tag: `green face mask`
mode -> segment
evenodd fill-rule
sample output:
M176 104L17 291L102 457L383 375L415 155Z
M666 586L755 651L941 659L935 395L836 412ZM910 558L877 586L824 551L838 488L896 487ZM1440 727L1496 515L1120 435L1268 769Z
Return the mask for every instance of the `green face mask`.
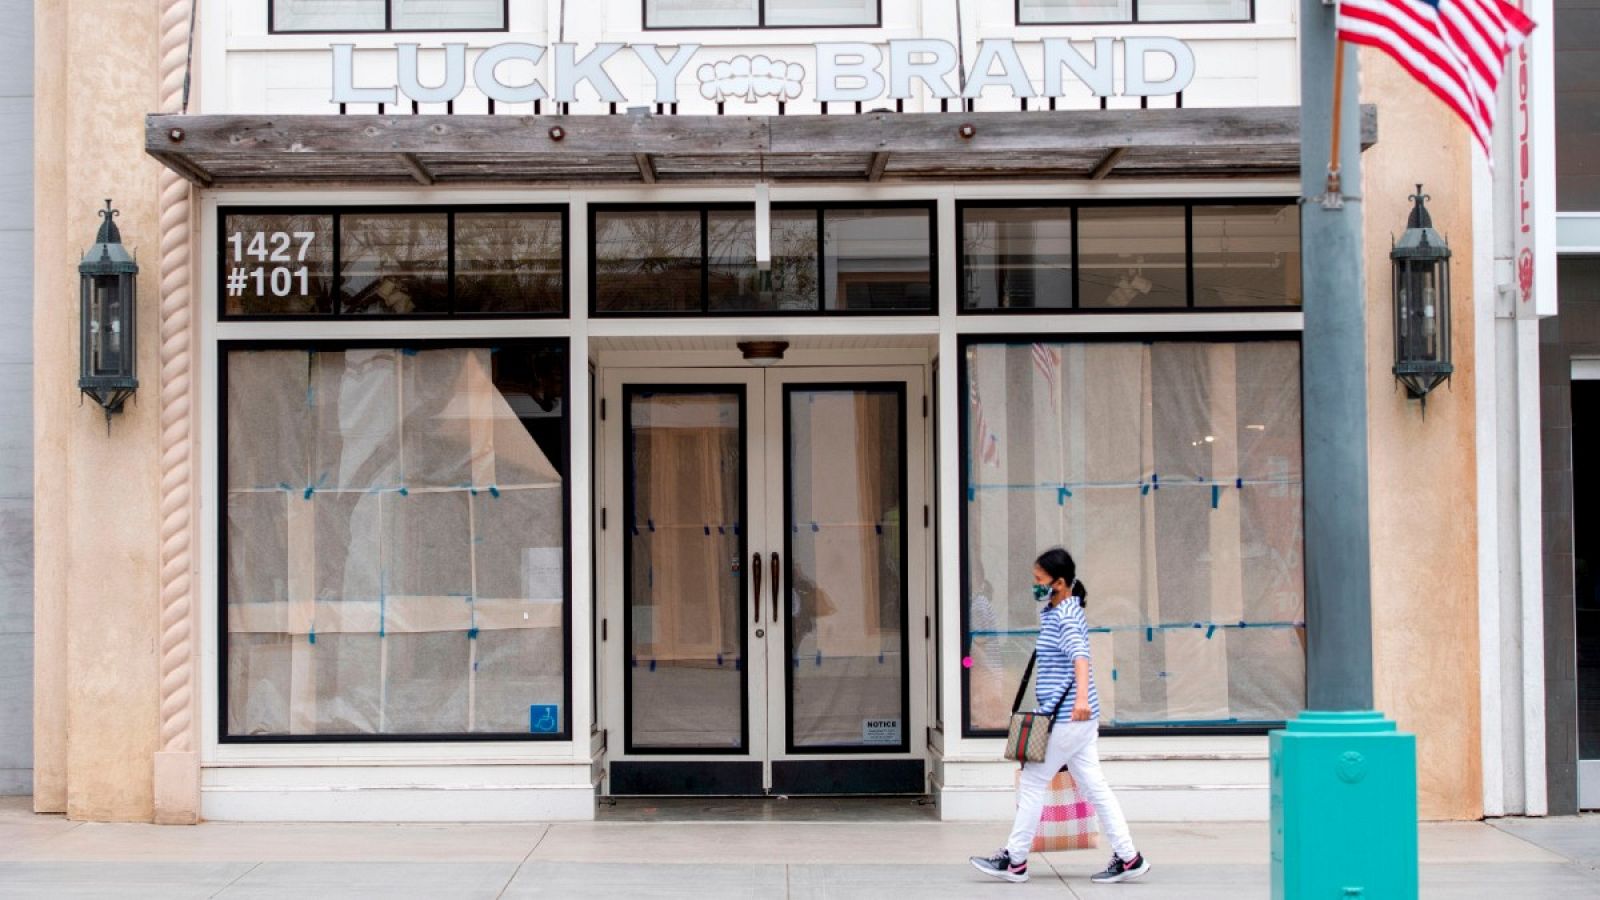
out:
M1044 601L1051 595L1052 589L1050 585L1039 584L1035 583L1033 586L1033 594L1036 601Z

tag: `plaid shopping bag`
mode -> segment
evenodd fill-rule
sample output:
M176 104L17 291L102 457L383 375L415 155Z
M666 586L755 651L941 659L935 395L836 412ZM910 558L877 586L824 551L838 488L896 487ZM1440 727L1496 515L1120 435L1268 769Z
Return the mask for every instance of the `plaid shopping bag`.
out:
M1064 767L1052 780L1046 789L1040 824L1031 848L1032 852L1047 852L1094 848L1098 846L1096 816L1092 806L1077 790L1075 781ZM1016 776L1020 779L1020 768Z

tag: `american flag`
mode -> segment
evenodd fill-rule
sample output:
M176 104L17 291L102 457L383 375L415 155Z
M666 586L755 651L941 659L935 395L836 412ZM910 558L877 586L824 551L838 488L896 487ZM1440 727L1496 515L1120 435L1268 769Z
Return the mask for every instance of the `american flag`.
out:
M974 434L976 438L978 458L982 463L999 468L998 449L998 438L988 424L980 401L976 377L971 375L969 393L973 419Z
M1032 348L1032 357L1034 363L1046 380L1052 393L1056 390L1058 373L1060 362L1060 355L1055 349L1042 343L1033 343Z
M1532 31L1534 24L1520 9L1505 0L1340 0L1337 21L1337 38L1383 50L1465 120L1479 144L1488 155L1496 92L1508 55Z

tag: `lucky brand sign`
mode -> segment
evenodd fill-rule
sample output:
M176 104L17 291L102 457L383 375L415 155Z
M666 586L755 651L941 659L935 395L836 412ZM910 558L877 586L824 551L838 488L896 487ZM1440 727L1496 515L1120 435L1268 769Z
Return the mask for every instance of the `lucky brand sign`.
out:
M509 42L490 46L469 63L466 43L442 44L445 71L436 84L424 84L419 74L420 44L396 44L394 76L385 83L356 84L353 44L333 44L333 103L395 104L402 98L421 103L443 103L456 99L470 82L496 103L524 103L540 100L576 102L579 86L586 82L601 101L676 104L680 76L691 67L702 97L713 101L800 98L807 72L802 62L758 53L698 59L701 44L661 47L654 44L599 43L582 54L577 43L536 44ZM935 98L974 98L993 87L1018 98L1062 97L1071 79L1099 97L1114 96L1120 60L1123 96L1163 96L1181 92L1193 79L1196 61L1189 45L1170 37L1144 36L1121 38L1102 37L1077 45L1062 37L1037 41L1040 70L1030 71L1013 39L984 39L958 88L958 49L950 42L934 39L890 40L886 45L852 42L814 43L816 102L869 102L912 97L915 85L922 84ZM624 50L634 56L654 81L652 97L629 97L616 85L606 68ZM511 78L502 66L526 73L543 71L549 53L550 84L537 74Z

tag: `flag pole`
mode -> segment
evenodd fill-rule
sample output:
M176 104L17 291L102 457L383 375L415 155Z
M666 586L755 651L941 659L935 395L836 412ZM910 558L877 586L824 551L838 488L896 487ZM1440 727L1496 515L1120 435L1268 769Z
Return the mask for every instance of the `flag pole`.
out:
M1322 201L1325 209L1342 209L1342 187L1340 157L1342 95L1344 83L1344 70L1345 48L1343 39L1336 36L1335 41L1330 151L1325 194Z

